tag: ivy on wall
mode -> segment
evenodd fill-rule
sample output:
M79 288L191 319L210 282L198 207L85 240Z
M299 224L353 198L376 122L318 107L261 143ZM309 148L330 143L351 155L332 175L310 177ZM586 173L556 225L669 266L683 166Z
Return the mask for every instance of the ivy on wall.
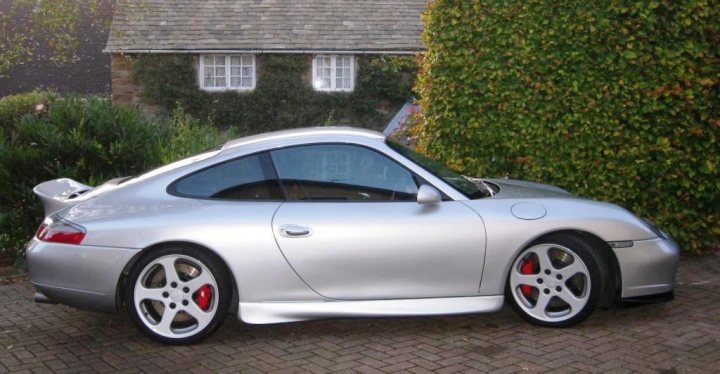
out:
M247 92L226 91L222 92L208 92L198 89L196 59L190 55L141 55L134 57L132 63L134 80L142 86L144 98L168 111L179 106L197 118L208 120L220 128L235 127L243 134L249 134L288 128L335 124L355 125L381 130L399 107L412 98L412 89L417 70L416 56L357 56L358 69L354 91L350 93L335 93L317 92L311 86L307 78L311 73L311 58L307 55L266 54L257 56L257 84L254 90Z

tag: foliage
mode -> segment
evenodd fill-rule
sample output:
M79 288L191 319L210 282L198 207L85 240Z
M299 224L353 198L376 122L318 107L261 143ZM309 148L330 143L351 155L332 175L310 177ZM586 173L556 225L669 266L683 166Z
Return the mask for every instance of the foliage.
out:
M113 7L114 0L4 0L0 5L0 75L4 74L17 64L34 59L34 45L42 43L52 53L48 56L38 56L42 58L46 58L57 63L63 63L70 59L79 44L76 27L82 18L97 20L101 10Z
M309 82L311 59L306 55L257 55L258 75L256 88L250 92L237 92L231 91L216 93L201 91L198 87L195 57L184 55L141 55L133 60L134 79L142 84L144 96L169 111L178 105L197 118L205 118L222 128L235 125L242 134L255 133L279 129L341 123L361 125L380 129L389 119L395 109L411 98L411 91L416 71L416 57L363 56L358 58L359 70L355 91L351 93L324 93L313 90ZM376 109L382 104L388 105L388 109L384 114Z
M222 132L213 126L202 124L201 122L185 112L179 105L173 112L169 120L169 129L171 132L167 138L163 140L164 144L159 147L160 164L166 164L185 156L195 154L223 143L229 139L233 139L239 137L235 128L230 128Z
M538 0L488 2L484 1L434 0L423 17L426 26L423 38L427 48L417 86L422 102L424 120L419 147L469 174L520 178L551 182L583 196L616 202L645 217L651 217L674 236L686 250L697 251L717 246L720 238L720 112L720 3L716 0L649 1L614 0L557 2Z
M47 104L48 97L48 93L35 91L29 93L4 97L0 99L0 135L9 135L15 128L17 124L24 115L31 113L38 112L37 114L41 114L44 110Z
M201 124L180 110L176 110L171 120L148 121L136 110L114 106L107 100L89 97L62 97L38 93L36 94L48 98L47 112L37 113L32 106L19 118L9 135L0 138L0 257L11 257L19 253L42 218L41 202L32 194L32 188L43 181L64 177L68 177L89 185L96 185L106 180L121 176L137 174L162 164L200 151L222 143L226 137L213 127ZM2 106L0 118L7 112L20 113L26 106L21 98L7 98L2 101L18 103L18 107Z

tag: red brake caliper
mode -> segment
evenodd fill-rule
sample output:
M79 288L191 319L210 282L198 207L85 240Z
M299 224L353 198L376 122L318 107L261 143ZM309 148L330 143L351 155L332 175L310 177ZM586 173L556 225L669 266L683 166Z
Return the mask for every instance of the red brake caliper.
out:
M202 285L198 290L196 295L196 301L201 310L207 311L210 306L210 301L212 297L212 288L208 285Z
M524 275L532 274L534 269L534 264L532 258L527 258L529 259L524 260L520 267L520 273ZM532 293L532 286L528 285L520 285L520 289L522 293L525 297L531 297Z

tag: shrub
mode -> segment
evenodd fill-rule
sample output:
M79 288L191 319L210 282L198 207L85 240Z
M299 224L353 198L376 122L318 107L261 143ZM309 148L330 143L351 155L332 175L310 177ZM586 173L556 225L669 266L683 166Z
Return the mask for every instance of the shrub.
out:
M90 97L68 97L50 96L46 113L38 114L34 112L34 105L28 112L23 114L12 132L0 139L0 234L0 257L12 257L20 253L23 245L30 237L42 218L42 207L40 202L32 193L32 188L43 181L64 177L68 177L89 185L96 185L114 177L137 174L156 166L200 151L223 142L223 135L211 126L201 124L181 111L176 111L173 119L152 122L145 119L137 110L113 106L109 101Z
M7 135L14 130L16 125L24 115L35 112L39 104L43 106L37 109L45 110L50 93L35 91L30 93L7 96L0 98L0 135Z
M423 39L427 48L417 86L422 102L424 122L421 134L420 148L468 174L514 177L553 183L583 196L619 203L640 215L651 218L672 234L686 250L697 251L719 245L720 232L720 113L720 22L720 4L715 0L653 1L583 1L553 2L537 0L492 2L482 1L435 0L424 15L425 29Z
M237 130L232 127L224 131L220 131L216 127L201 123L201 122L185 112L179 105L173 112L172 116L169 120L169 129L171 132L168 138L160 148L159 153L161 164L169 163L185 156L195 154L223 143L229 139L238 137Z

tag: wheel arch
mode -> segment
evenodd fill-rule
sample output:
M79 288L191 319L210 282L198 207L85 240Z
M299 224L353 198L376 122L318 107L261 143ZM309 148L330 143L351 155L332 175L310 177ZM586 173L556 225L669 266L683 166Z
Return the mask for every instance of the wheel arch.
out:
M116 291L116 308L120 310L124 305L123 297L128 275L130 271L141 258L156 250L176 246L181 246L190 247L206 252L217 259L225 268L230 277L232 285L232 297L230 305L230 309L228 312L232 313L237 311L239 299L239 290L234 272L232 270L223 256L207 246L197 243L186 241L166 241L153 244L142 249L130 259L123 269L118 280Z

